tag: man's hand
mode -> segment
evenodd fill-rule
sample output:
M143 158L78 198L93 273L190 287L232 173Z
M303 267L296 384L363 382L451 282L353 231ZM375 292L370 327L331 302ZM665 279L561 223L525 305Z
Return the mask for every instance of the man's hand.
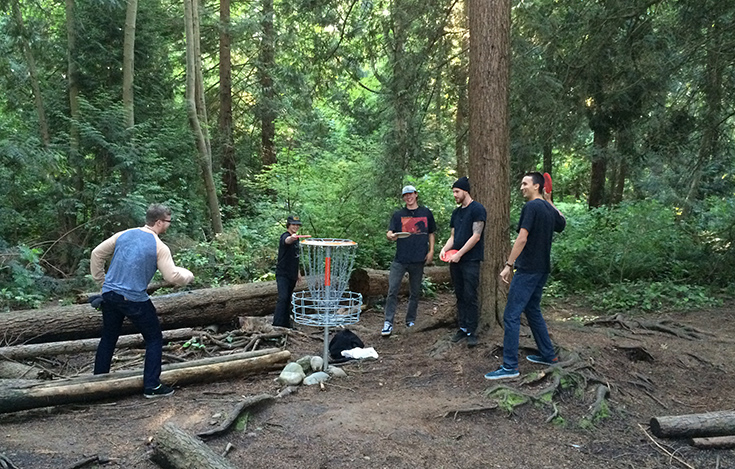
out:
M453 263L459 263L462 257L462 254L459 253L459 251L453 255L449 258L448 262Z
M501 272L500 275L501 278L504 283L509 284L512 277L512 269L510 266L506 265Z
M425 265L431 265L433 262L434 251L432 250L430 250L427 254L425 260Z
M387 239L391 241L395 241L399 238L391 231L388 231L386 235Z

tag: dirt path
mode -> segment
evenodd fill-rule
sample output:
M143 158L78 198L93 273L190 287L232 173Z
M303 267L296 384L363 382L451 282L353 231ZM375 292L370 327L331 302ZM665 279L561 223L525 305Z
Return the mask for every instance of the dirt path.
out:
M731 409L735 408L735 310L732 305L717 310L667 315L667 319L715 332L717 336L702 340L688 340L660 332L626 331L618 328L585 326L576 318L590 313L560 305L546 310L554 342L567 351L572 351L611 388L608 417L590 427L581 423L595 397L590 392L578 394L563 391L555 397L560 416L552 423L545 423L553 411L551 405L526 404L510 414L501 408L445 417L446 411L492 405L483 392L492 385L482 375L498 366L502 332L482 335L477 349L448 343L454 329L419 330L429 323L429 312L452 308L451 296L445 294L422 302L417 330L407 331L400 325L389 339L380 337L381 312L366 311L355 329L367 346L375 347L381 358L342 366L349 378L329 381L324 388L300 386L299 391L250 414L246 427L207 441L219 453L230 443L236 448L226 457L238 467L262 468L563 468L567 467L638 468L684 467L656 448L643 431L651 417ZM148 438L168 419L192 433L208 429L244 396L278 391L274 373L237 380L179 388L173 397L150 401L136 395L122 400L35 410L0 416L1 451L21 469L63 468L94 454L110 458L121 468L158 469L149 459ZM694 450L683 441L658 441L694 468L735 468L735 451ZM295 357L321 353L322 341L305 339L288 346ZM522 377L544 368L521 360ZM651 357L636 355L629 347L642 347ZM522 345L532 345L530 337L522 337Z

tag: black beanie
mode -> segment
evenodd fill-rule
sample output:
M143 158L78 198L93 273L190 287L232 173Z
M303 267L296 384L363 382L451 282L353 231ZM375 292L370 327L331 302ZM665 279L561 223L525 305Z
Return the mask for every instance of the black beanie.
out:
M469 193L470 191L470 184L468 179L466 176L460 178L453 184L452 188L457 188L465 191Z

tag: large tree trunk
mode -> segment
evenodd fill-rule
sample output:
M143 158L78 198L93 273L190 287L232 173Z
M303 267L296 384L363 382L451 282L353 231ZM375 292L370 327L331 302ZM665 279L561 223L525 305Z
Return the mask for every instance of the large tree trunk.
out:
M131 128L135 125L134 112L134 59L137 10L138 0L127 0L126 18L124 28L123 59L123 83L122 96L126 127Z
M467 119L469 111L468 95L468 62L466 53L461 53L459 57L459 63L455 68L455 85L457 97L457 101L455 121L455 147L456 167L457 175L461 177L469 174L467 150L468 142L468 128ZM459 14L460 19L459 22L464 33L461 40L461 51L469 51L468 11L468 0L462 3L462 10Z
M509 251L509 218L510 190L509 186L510 148L508 104L509 99L510 51L510 0L469 0L470 47L469 98L470 106L470 129L469 162L473 198L487 208L487 220L485 228L485 259L481 271L480 293L481 297L481 324L492 328L494 324L501 323L506 291L502 289L498 275Z
M37 384L26 383L22 386L0 388L0 414L35 408L113 398L137 393L143 391L143 382L142 369L128 372L113 373L60 380ZM209 382L230 379L261 370L268 370L290 359L290 351L267 350L230 355L162 366L161 381L180 385L205 381Z
M207 118L201 106L203 98L201 91L201 75L200 58L196 56L199 46L200 37L197 33L198 29L198 8L195 0L184 0L185 12L186 46L186 97L188 118L195 138L198 154L198 158L204 181L207 203L213 230L215 234L222 233L223 229L216 188L213 175L211 150L206 132L206 121L202 121L201 117Z
M44 103L42 95L34 56L27 37L19 0L13 0L12 5L13 15L18 27L20 34L20 41L23 53L25 57L37 112L39 124L39 133L44 147L48 148L50 141L49 131L46 116Z
M68 94L69 98L71 123L70 128L70 162L75 169L77 175L74 181L75 188L79 193L83 188L83 181L81 175L82 170L81 161L77 161L79 150L79 83L78 68L76 62L76 27L75 0L66 0L65 4L66 8L67 52L67 66Z
M263 167L268 167L276 162L275 139L275 121L276 117L275 106L275 93L273 79L273 74L275 67L275 48L274 11L273 0L262 0L262 17L261 21L262 35L260 50L259 76L261 88L261 101L259 105L261 124L261 159Z
M685 212L689 212L693 203L698 197L702 174L706 165L717 153L719 145L719 129L721 124L722 94L722 77L723 73L722 54L722 26L719 19L715 18L706 33L706 57L704 74L705 82L703 89L705 108L701 120L702 137L694 167L691 173L691 178L685 200Z
M154 449L151 459L158 464L168 468L179 469L237 469L233 465L206 445L203 441L184 431L171 422L166 422L156 433L154 437Z
M231 64L231 42L230 19L230 0L220 0L220 18L219 73L220 77L219 90L220 100L219 125L222 165L222 179L224 191L224 203L231 207L236 207L238 203L237 167L233 143L232 120L232 87Z
M609 130L602 128L594 130L593 145L593 153L591 167L591 174L588 207L593 208L599 207L604 204L607 163L608 156L607 155L610 136Z
M673 416L655 417L650 420L650 427L654 435L660 438L708 437L735 435L735 411L721 411L709 413Z

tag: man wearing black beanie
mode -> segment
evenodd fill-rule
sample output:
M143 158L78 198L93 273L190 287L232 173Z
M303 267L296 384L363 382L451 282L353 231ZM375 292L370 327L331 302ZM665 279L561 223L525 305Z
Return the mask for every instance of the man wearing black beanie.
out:
M486 220L486 211L483 205L473 200L470 194L470 184L467 177L461 177L453 185L453 194L456 203L461 205L453 211L450 222L451 234L441 251L440 258L450 263L450 272L456 295L459 331L451 338L454 343L466 339L468 347L475 347L478 342L476 331L478 324L479 304L478 295L480 264L484 259L484 228ZM449 250L457 250L455 254L447 255Z

